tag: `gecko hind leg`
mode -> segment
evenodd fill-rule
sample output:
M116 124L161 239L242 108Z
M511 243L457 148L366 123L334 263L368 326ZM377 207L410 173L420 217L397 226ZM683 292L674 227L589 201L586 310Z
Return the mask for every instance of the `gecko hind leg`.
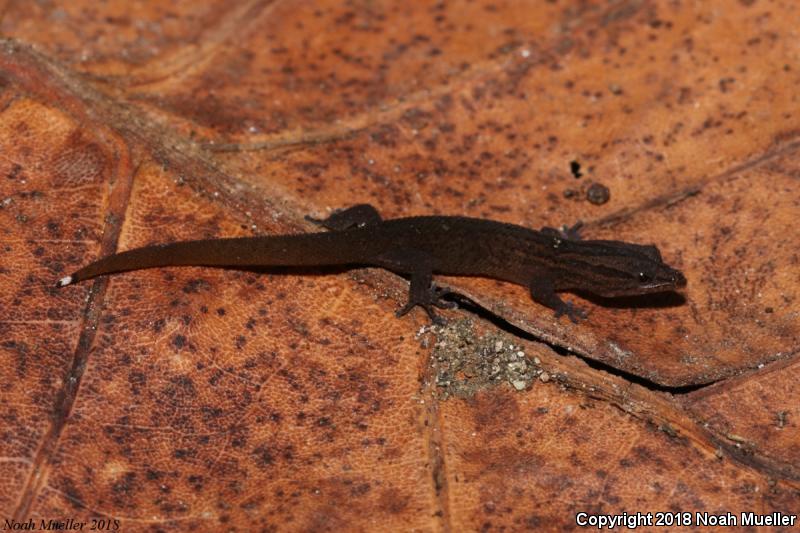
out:
M336 211L327 218L323 219L318 219L307 215L305 219L317 225L332 231L340 231L358 227L372 226L381 223L382 219L380 215L374 207L368 204L358 204L348 208Z
M417 306L422 307L433 323L441 325L446 322L436 314L434 307L445 309L455 307L454 303L441 300L450 291L437 287L433 282L433 269L430 257L426 254L417 250L402 249L391 252L378 259L380 266L399 273L410 274L409 298L406 304L395 313L399 317L404 315Z

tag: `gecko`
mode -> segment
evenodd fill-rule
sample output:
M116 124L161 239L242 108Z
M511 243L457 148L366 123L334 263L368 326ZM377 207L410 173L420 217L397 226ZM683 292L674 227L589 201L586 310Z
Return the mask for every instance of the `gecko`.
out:
M602 297L616 297L671 291L687 286L682 272L665 264L657 247L612 240L583 240L579 233L580 223L568 229L543 228L539 230L493 220L458 216L419 216L384 220L372 205L359 204L336 212L324 219L305 218L328 231L309 233L195 240L152 245L116 253L100 259L59 280L56 286L63 287L102 275L156 267L180 266L255 267L379 267L410 278L408 301L395 313L401 317L419 305L434 323L442 323L434 308L452 308L455 302L443 300L447 292L433 283L433 274L487 277L528 287L532 300L555 311L556 318L566 315L573 323L588 316L583 309L561 299L557 291L586 291Z

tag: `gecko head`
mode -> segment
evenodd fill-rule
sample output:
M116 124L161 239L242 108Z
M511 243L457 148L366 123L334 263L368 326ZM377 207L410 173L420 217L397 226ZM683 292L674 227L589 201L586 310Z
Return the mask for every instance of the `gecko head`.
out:
M580 259L576 258L572 264L582 264L583 279L574 279L576 289L584 289L604 297L628 296L671 291L685 287L687 282L682 272L670 266L664 262L657 247L652 245L640 245L616 241L585 241L581 244L588 245Z
M615 293L614 296L642 294L670 291L685 287L687 282L685 277L682 272L662 262L649 264L644 260L632 271L625 272L629 277L629 290L622 290Z

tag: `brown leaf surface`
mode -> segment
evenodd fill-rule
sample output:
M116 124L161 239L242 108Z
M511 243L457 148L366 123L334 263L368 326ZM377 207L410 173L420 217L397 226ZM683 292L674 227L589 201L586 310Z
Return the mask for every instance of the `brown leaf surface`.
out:
M796 224L799 200L795 5L753 1L682 4L629 0L614 2L489 3L290 2L143 2L134 14L127 2L8 3L2 18L0 118L0 352L3 358L1 515L17 520L113 518L126 529L445 530L571 528L577 512L796 512L800 479L797 393L800 279ZM526 289L483 279L446 278L446 282L477 305L447 314L461 329L421 331L422 312L397 320L392 312L404 301L405 282L383 271L301 276L191 268L139 271L59 290L53 280L98 256L148 243L191 238L309 231L301 217L358 202L372 202L387 217L436 212L489 217L534 227L587 220L586 236L654 243L690 280L686 297L623 302L575 299L591 309L590 319L576 326L531 302ZM529 375L522 392L503 381L445 401L436 367L468 355L472 335L490 335L504 350L524 352ZM599 206L581 199L590 181L609 187L611 200ZM461 353L443 339L461 334ZM583 178L570 174L570 161L580 162Z

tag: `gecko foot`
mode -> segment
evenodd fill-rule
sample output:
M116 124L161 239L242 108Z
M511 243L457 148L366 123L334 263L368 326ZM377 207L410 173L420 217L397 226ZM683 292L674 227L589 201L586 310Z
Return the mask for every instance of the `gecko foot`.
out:
M555 317L558 318L563 315L566 315L572 322L577 324L581 319L586 319L588 315L585 310L579 307L575 306L570 302L566 302L556 310Z
M432 284L425 298L416 299L410 298L408 302L400 309L395 313L399 317L403 316L416 306L422 307L426 312L433 323L439 325L443 325L447 322L441 317L436 314L434 307L442 309L452 309L458 306L456 303L443 300L442 298L453 291Z
M583 239L580 233L583 226L583 222L579 220L575 224L570 227L563 225L560 231L565 238L571 240L578 241Z
M434 304L430 303L421 303L409 302L395 313L397 317L401 317L405 315L417 305L421 306L426 312L433 323L437 325L445 325L446 323L445 319L437 315L434 309Z
M578 221L570 227L563 225L560 228L544 227L539 231L544 234L556 238L565 240L578 241L583 240L580 232L583 226L583 221Z
M336 210L328 217L324 219L315 218L308 215L304 216L306 220L316 225L332 231L341 231L353 228L377 225L382 222L380 215L373 206L366 204L358 204L345 209Z

